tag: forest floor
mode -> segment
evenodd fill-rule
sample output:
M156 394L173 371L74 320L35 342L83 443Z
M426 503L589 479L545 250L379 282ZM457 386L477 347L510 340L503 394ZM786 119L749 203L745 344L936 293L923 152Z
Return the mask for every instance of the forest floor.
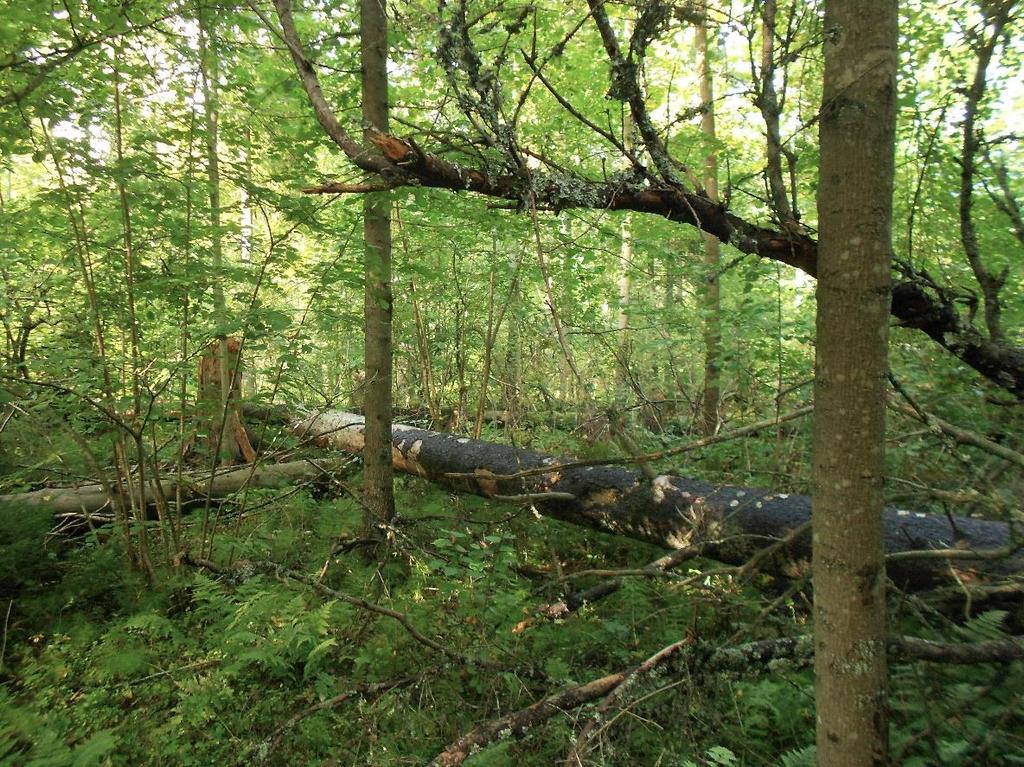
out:
M114 537L102 531L70 543L47 537L50 519L22 515L1 532L3 646L0 656L0 765L424 765L475 726L531 705L550 693L629 668L683 638L693 647L690 659L672 674L643 677L612 705L595 704L565 711L517 736L501 738L465 762L472 765L562 765L586 737L580 763L598 765L812 765L814 732L813 679L807 669L785 663L721 673L700 663L713 648L811 633L808 585L757 574L745 577L712 561L693 560L666 577L624 577L619 591L571 613L550 609L567 596L615 577L618 570L641 568L664 553L652 547L540 518L529 509L449 494L417 478L396 481L399 518L382 550L335 545L359 537L363 512L352 498L324 498L307 489L250 492L244 516L228 503L221 509L211 559L223 573L183 564L147 579L127 566ZM1008 765L1024 763L1020 718L1024 663L996 666L896 665L893 670L893 752L904 765ZM992 611L949 617L918 596L895 595L892 622L901 633L966 641L1004 636L1005 612ZM337 594L364 599L401 615L406 622L351 604ZM744 446L736 446L719 470L735 479ZM419 641L409 626L442 650ZM355 474L343 482L358 488Z

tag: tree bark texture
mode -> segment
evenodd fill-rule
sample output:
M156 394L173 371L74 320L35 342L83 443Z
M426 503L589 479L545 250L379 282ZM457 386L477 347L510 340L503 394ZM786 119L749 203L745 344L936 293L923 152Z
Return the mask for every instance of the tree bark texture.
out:
M391 279L391 201L388 192L374 192L364 198L365 275L364 296L365 343L365 370L366 374L364 408L367 426L364 454L364 501L369 514L379 521L388 521L394 516L393 471L390 456L390 439L392 412L392 302ZM384 0L361 0L362 113L367 141L377 133L388 133L387 27Z
M819 223L813 501L813 563L817 737L817 764L832 767L880 767L888 763L888 702L886 648L884 457L888 334L891 291L891 234L894 157L897 44L897 6L895 0L866 0L856 3L828 0L825 15L825 73L820 125Z
M562 459L523 449L395 424L392 428L392 459L397 470L438 482L457 491L498 498L519 499L529 495L539 513L564 521L674 550L703 541L722 541L708 549L708 555L725 562L744 563L752 554L811 520L811 502L807 496L711 483L663 474L649 482L641 473L613 466L591 466L559 469ZM884 516L885 549L890 553L939 548L995 549L1009 545L1010 531L1005 523L887 509ZM1006 559L904 559L893 563L888 573L898 585L923 588L949 582L955 572L966 580L1024 570L1024 554ZM292 428L300 436L358 456L364 447L362 415L331 411L295 421ZM780 556L765 566L781 574L798 577L807 573L810 556L810 535L797 536ZM525 470L537 473L507 478Z

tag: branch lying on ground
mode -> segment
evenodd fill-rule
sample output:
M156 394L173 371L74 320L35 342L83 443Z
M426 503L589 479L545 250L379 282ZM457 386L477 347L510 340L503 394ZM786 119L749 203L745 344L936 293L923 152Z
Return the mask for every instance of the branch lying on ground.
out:
M566 761L567 766L582 764L582 759L591 749L591 741L600 722L605 719L607 712L620 701L633 685L632 683L648 674L690 643L688 638L667 646L627 672L621 683L611 690L582 727Z
M397 688L405 687L418 681L423 675L419 675L402 677L384 682L361 684L331 698L321 701L298 712L277 728L258 746L258 750L261 755L260 764L265 765L288 732L304 719L318 712L335 707L353 698L365 698L373 696L379 696Z
M640 568L611 570L589 569L567 574L560 580L566 580L592 576L613 578L593 587L569 595L562 601L542 605L536 610L536 614L548 619L560 619L616 592L623 586L625 577L645 577L650 578L667 577L671 569L708 551L728 543L728 541L709 541L679 549ZM747 578L759 570L763 562L783 551L796 539L809 531L811 523L807 522L790 531L787 535L771 543L753 554L743 565L724 568L711 572L702 572L690 578L679 578L679 585L686 586L713 575L734 574L739 578ZM532 625L534 619L526 619L516 626L515 632L519 633Z
M616 592L625 584L623 578L631 576L648 577L662 577L673 567L701 555L704 550L720 542L715 541L682 548L662 557L641 568L617 570L591 570L581 571L567 575L563 579L591 576L613 577L590 588L567 595L563 600L542 605L535 610L535 614L551 620L560 619ZM513 629L513 633L520 633L533 624L535 618L526 618Z
M657 669L688 669L690 660L695 660L698 653L692 640L685 639L663 648L641 663L626 670L557 692L526 708L518 710L478 726L452 743L431 762L431 767L454 767L462 764L469 755L505 737L521 738L532 728L557 715L603 698L628 681L632 682L642 675ZM797 637L754 642L736 647L713 650L708 657L701 661L701 670L724 669L746 670L762 666L775 659L795 658L804 666L810 657L812 644L809 637Z
M707 673L715 671L759 672L775 661L790 660L795 670L808 667L812 659L813 639L808 636L753 641L737 646L713 649L705 655L701 650L707 650L687 638L669 645L629 669L557 692L532 705L477 726L451 744L431 762L432 767L455 767L462 764L468 756L506 737L521 738L532 728L558 715L612 695L621 698L619 690L656 670L668 677L680 676L685 673ZM952 664L1004 663L1024 660L1024 639L1016 637L972 643L945 643L911 637L894 636L887 640L887 648L891 659L898 661L922 661Z

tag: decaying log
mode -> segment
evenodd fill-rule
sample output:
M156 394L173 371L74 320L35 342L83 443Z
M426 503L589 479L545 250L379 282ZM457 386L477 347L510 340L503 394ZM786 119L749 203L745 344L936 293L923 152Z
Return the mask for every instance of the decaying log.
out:
M438 482L459 491L490 497L531 497L538 512L565 521L674 550L705 541L719 541L708 550L708 555L725 562L743 563L754 553L810 520L809 496L722 485L663 474L650 481L637 472L610 465L559 469L562 460L532 451L396 424L393 428L393 460L396 469ZM969 583L985 577L1024 571L1024 557L1019 550L1008 556L992 556L993 552L1011 546L1011 528L1005 523L960 517L946 517L891 508L885 511L885 543L890 554L901 554L890 561L889 574L901 586L926 587L955 578ZM361 415L332 411L295 421L292 428L298 434L327 446L358 455L363 447ZM803 574L810 563L810 534L795 536L780 560L769 564L774 570L793 575ZM906 551L957 549L954 555L907 556Z
M673 550L700 544L703 554L729 563L742 563L771 542L785 537L810 519L810 499L802 495L710 483L662 474L650 482L639 473L616 466L585 466L561 469L564 460L532 451L396 424L393 428L393 458L396 469L446 485L455 490L503 500L530 501L543 515ZM1009 524L963 517L948 517L887 508L885 522L889 574L900 586L927 587L953 580L971 584L992 576L1024 572L1024 556L1019 549L1008 556L993 556L1014 543ZM86 516L109 508L110 500L101 484L0 495L0 514L14 514L22 510L45 509L57 516ZM217 473L208 495L222 499L247 487L276 487L316 478L338 467L331 461L299 461L233 469ZM292 421L295 433L324 445L358 456L363 446L361 415L333 411ZM764 568L792 576L804 575L809 563L810 535L797 535L775 561L758 563ZM208 475L194 475L182 482L182 499L206 498ZM166 498L177 493L172 475L162 479ZM152 503L156 489L150 484L144 501Z
M204 498L225 498L245 488L269 488L286 486L302 481L315 479L338 468L337 462L303 460L276 464L264 464L256 467L246 466L218 472L210 483L209 472L185 475L180 488L182 500L189 501ZM47 509L57 517L94 514L110 507L111 501L102 484L90 484L77 487L48 488L20 494L0 495L0 510L7 515L23 510ZM166 475L161 480L164 497L175 497L178 487L175 475ZM137 507L154 503L157 496L156 486L149 481L145 499L136 494L135 503Z

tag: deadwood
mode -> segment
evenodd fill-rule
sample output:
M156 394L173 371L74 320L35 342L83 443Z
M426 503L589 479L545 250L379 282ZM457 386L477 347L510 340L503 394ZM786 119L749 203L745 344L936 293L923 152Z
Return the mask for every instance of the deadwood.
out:
M544 515L611 534L620 535L674 550L700 544L706 556L741 565L767 546L787 537L810 520L810 499L806 496L763 489L721 485L664 474L649 482L641 473L615 466L572 466L560 459L533 451L395 424L392 433L392 457L396 469L440 483L456 490L494 498L524 496ZM1011 529L1006 523L959 517L947 517L890 508L885 512L885 541L888 553L902 555L891 560L888 573L897 584L918 587L961 581L973 583L983 578L1020 571L1024 565L1024 556L1014 550ZM292 427L300 436L355 455L362 450L362 417L355 414L333 411L296 421ZM805 574L809 558L810 534L806 532L793 536L758 567L791 576ZM925 556L905 556L905 552L928 550Z
M247 466L216 472L211 479L208 472L183 476L179 486L174 475L149 480L144 493L137 487L134 501L136 508L151 505L160 497L173 497L179 492L183 502L209 498L226 498L247 488L275 488L318 479L338 471L343 465L335 461L300 460L284 463ZM24 493L0 495L0 509L5 516L38 509L50 512L59 520L64 519L86 521L93 515L113 508L114 501L108 492L108 487L98 483L80 485L76 487L52 487ZM156 485L157 480L162 484L159 490ZM130 501L125 498L120 500L126 504Z
M501 501L527 502L546 516L675 551L699 549L702 555L742 566L756 555L757 568L799 578L807 572L810 536L799 529L810 520L810 502L807 496L717 484L662 474L649 481L642 474L623 467L573 462L528 450L395 424L392 431L392 460L397 470L434 481L460 492L468 492ZM884 513L889 575L897 584L925 588L945 583L955 588L992 588L991 578L1024 571L1024 556L1010 526L1001 522L930 514L890 508ZM337 461L303 461L242 467L217 473L210 485L208 475L183 478L182 500L229 497L247 487L278 487L322 479L341 468ZM101 484L54 488L0 496L0 508L5 516L42 509L76 525L112 507L110 495ZM362 416L335 411L293 420L292 429L304 439L358 456L362 449ZM172 477L162 479L164 495L176 494ZM151 483L143 499L150 505L158 495Z
M759 640L740 645L716 648L686 639L668 645L631 668L558 691L529 706L476 726L447 746L431 763L432 767L457 767L471 755L503 739L523 737L536 727L553 718L602 700L601 710L626 702L629 687L656 673L661 687L681 678L692 684L701 675L725 671L744 674L777 673L779 662L787 662L791 671L810 667L813 649L811 637L800 636ZM1006 663L1024 660L1024 641L1016 637L972 643L946 643L905 636L892 636L887 641L888 655L895 662L923 661L951 664Z

